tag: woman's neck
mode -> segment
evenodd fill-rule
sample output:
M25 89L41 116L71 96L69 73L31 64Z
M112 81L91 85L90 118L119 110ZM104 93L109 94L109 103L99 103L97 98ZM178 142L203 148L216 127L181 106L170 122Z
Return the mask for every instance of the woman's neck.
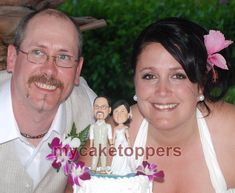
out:
M149 143L155 144L159 146L185 146L191 142L199 133L198 132L197 121L196 119L192 119L179 126L173 128L161 129L154 127L150 124L149 125L148 139Z

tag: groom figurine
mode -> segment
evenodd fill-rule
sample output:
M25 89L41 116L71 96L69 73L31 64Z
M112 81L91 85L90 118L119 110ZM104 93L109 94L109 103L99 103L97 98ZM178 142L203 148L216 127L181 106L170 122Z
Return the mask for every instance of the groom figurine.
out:
M98 97L94 100L93 109L96 121L95 123L90 126L90 137L89 135L90 142L90 147L94 149L96 153L92 156L92 163L91 167L92 171L96 171L99 160L100 160L101 164L101 172L105 173L106 169L106 157L105 153L99 150L106 149L109 140L109 144L112 145L112 129L111 125L106 123L105 120L110 113L111 112L111 108L109 104L109 102L107 98L102 96L103 97Z

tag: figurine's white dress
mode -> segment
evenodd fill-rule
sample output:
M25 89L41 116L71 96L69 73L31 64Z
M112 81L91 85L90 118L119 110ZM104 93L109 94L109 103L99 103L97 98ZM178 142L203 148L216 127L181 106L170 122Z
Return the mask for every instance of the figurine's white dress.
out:
M202 144L202 148L206 162L208 168L211 181L214 189L216 193L235 193L235 188L229 189L228 190L227 185L225 179L223 175L220 167L218 163L216 154L213 146L212 141L206 122L201 113L198 109L197 111L197 121L199 130L200 138ZM148 130L148 122L144 119L142 122L137 135L134 145L134 150L135 148L136 147L141 147L145 148L147 138ZM139 159L132 159L132 163L134 163L134 164L133 168L141 164L144 158L144 154L143 156L139 157Z
M125 147L126 148L129 146L127 141L126 138L125 133L127 128L122 128L120 129L116 129L115 132L116 137L115 140L115 149L117 150L116 154L113 158L111 168L112 174L120 175L124 175L128 174L132 172L130 162L130 156L124 154L128 152L129 151L125 151ZM121 147L121 148L119 147L120 145Z

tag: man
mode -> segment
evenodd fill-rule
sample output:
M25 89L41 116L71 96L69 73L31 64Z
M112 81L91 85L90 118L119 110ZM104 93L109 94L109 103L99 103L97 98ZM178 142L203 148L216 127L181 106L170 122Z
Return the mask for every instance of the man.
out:
M96 171L99 160L100 160L101 164L101 172L105 173L106 169L106 157L105 153L108 153L104 150L107 148L108 140L111 146L112 144L112 130L111 125L106 123L105 120L110 113L111 112L111 108L109 104L108 99L104 97L97 97L94 102L93 107L94 114L96 119L96 123L92 124L90 128L90 135L89 137L90 141L91 153L92 155L94 151L94 155L92 157L92 161L91 170ZM105 151L103 153L102 149L103 150Z
M81 35L72 20L64 14L56 10L48 9L30 15L21 22L17 30L14 45L9 45L7 59L7 70L13 74L11 80L6 78L6 81L0 85L0 151L0 185L1 193L20 192L29 193L33 192L38 193L63 193L67 182L67 178L62 171L58 172L51 167L51 163L44 157L50 153L50 149L48 145L54 137L62 137L67 135L74 121L79 131L87 126L93 119L91 102L94 97L94 93L90 90L84 81L80 83L80 73L82 68L83 60L81 53ZM74 83L80 86L74 88Z

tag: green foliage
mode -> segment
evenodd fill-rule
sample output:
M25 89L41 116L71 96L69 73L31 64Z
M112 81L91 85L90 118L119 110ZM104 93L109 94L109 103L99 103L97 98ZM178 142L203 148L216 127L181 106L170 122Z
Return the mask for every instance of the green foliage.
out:
M73 123L72 128L69 134L68 133L68 137L71 137L73 139L74 138L78 138L79 137L76 131L76 128L75 123Z
M141 30L151 23L161 18L174 16L187 18L200 24L209 29L218 29L223 31L226 37L235 40L235 0L227 0L227 3L219 3L223 0L186 0L147 0L149 1L140 0L67 0L60 8L71 15L76 16L92 16L98 18L104 18L107 22L107 26L101 29L92 30L84 33L84 49L85 65L83 71L83 75L94 90L99 95L106 95L110 97L112 101L123 98L132 103L132 97L134 94L133 77L133 73L130 67L130 62L132 47L134 41ZM234 89L230 89L230 94L226 96L229 101L235 103ZM230 62L234 65L235 61L235 51L230 49Z
M234 86L230 88L226 96L225 95L225 99L227 102L235 104L235 86Z
M89 125L85 128L78 134L77 131L75 124L76 123L73 123L72 128L69 134L68 133L68 137L71 137L72 139L75 138L79 138L81 143L80 147L79 148L79 149L84 146L85 143L87 139L90 127L90 125Z
M81 143L80 147L79 148L83 147L87 140L90 128L90 125L89 125L79 133L78 138L80 139Z

